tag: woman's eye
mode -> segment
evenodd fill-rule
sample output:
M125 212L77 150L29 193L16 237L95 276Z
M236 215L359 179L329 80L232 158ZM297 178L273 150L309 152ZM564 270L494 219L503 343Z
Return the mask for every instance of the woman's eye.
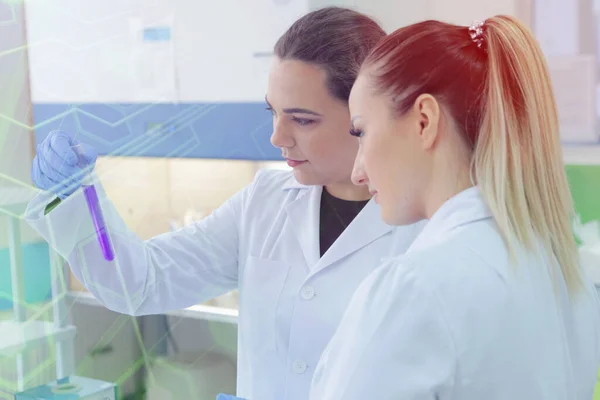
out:
M305 118L294 117L291 119L300 125L303 126L309 125L315 122L315 120Z
M361 130L355 129L351 129L350 132L351 135L359 138L363 136L363 131Z
M272 114L275 114L274 109L270 107L269 107L264 108Z

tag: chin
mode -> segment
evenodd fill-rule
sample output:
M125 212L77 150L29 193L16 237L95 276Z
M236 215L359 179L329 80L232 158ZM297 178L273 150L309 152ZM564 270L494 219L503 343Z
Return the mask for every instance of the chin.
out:
M307 173L303 171L301 171L297 169L293 169L293 173L295 178L298 182L299 183L303 185L322 185L322 183L320 179L312 174Z

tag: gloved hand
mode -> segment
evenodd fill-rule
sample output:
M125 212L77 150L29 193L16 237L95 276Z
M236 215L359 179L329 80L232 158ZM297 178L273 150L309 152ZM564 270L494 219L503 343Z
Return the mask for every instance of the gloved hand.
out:
M93 147L85 145L76 141L63 131L52 131L45 139L42 143L37 146L37 152L32 164L31 176L34 184L40 189L52 192L63 200L77 190L81 185L81 181L85 173L94 168L97 157L97 152ZM78 162L78 156L72 146L79 145L80 158L84 158L85 166Z
M247 400L232 395L220 394L219 393L216 400Z

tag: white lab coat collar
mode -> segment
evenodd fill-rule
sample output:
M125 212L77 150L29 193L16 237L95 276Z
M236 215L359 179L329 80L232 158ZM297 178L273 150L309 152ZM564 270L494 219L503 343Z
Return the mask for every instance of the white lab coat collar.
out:
M311 275L338 261L384 235L392 231L393 227L384 223L381 219L379 207L372 198L346 229L321 258L320 254L319 228L320 224L320 203L323 187L299 184L292 174L289 179L284 185L284 190L296 188L306 191L299 194L297 199L285 208L291 221L294 232L300 244L306 262L310 269ZM352 231L360 229L361 233L358 235Z
M320 200L322 192L322 186L308 186L302 185L304 189L308 189L299 194L297 198L285 208L291 223L292 229L299 243L307 265L310 267L315 265L320 257L319 237L320 211ZM295 187L294 183L289 181L285 186L287 188Z
M492 216L491 212L485 203L481 193L479 187L475 186L467 189L455 195L445 202L434 214L410 247L407 252L417 251L434 245L440 241L445 240L450 232L461 226L481 220L491 218Z
M323 256L313 272L315 273L367 245L384 235L389 233L393 230L392 226L385 224L381 218L381 211L379 206L371 199L338 238L330 248Z

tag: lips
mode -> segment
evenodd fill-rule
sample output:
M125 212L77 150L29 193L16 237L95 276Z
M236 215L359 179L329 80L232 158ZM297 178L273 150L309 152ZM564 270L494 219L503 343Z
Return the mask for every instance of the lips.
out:
M287 158L286 157L287 164L291 167L295 167L303 164L307 162L306 160L295 160Z

